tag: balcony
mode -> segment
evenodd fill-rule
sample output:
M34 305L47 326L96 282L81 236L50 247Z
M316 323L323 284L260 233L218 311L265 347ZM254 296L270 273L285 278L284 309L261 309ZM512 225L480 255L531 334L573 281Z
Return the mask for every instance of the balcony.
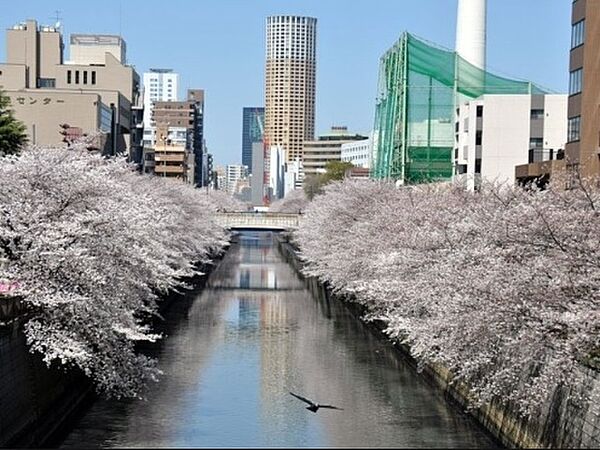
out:
M179 174L183 174L185 173L185 169L183 165L156 165L154 169L155 173L159 174L162 173Z
M179 162L183 163L185 160L185 155L184 153L174 154L169 154L155 153L154 158L155 162Z
M547 161L562 160L564 159L564 149L557 149L559 150L536 147L529 149L528 163L534 163Z

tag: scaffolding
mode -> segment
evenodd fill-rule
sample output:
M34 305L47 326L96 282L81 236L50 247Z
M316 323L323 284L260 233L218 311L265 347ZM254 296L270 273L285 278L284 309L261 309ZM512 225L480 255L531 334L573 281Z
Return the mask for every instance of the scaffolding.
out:
M467 62L454 52L430 44L405 32L398 41L381 57L373 141L372 177L379 179L394 179L407 184L447 179L452 176L452 153L455 146L455 111L459 104L486 94L542 94L546 92L530 82L508 79L485 71Z

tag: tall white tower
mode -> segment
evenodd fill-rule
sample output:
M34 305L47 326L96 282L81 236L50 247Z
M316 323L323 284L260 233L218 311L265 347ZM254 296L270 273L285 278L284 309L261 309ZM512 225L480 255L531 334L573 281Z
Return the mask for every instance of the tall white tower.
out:
M487 0L458 0L458 8L456 38L456 52L463 58L472 64L480 68L485 69L486 65L486 18Z

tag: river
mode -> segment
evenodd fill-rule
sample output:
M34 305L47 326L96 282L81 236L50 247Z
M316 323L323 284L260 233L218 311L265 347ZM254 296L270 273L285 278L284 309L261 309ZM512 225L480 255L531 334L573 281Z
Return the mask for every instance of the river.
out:
M278 251L273 234L266 232L241 233L209 277L203 290L189 293L167 312L164 327L168 335L153 351L164 374L158 383L150 386L145 400L97 400L86 410L62 443L62 447L374 447L499 447L470 416L444 400L443 395L424 381L389 343L375 336L338 301L311 294L304 283ZM321 403L336 405L344 410L321 409L314 414L288 392L293 392Z

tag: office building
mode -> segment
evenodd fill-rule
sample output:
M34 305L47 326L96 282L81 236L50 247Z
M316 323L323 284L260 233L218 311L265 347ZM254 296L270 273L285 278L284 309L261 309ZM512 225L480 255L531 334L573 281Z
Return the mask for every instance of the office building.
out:
M243 180L247 180L248 176L248 170L247 166L243 165L226 165L226 181L225 190L232 195L238 191L238 182Z
M368 138L360 141L345 143L341 145L341 160L344 162L350 162L356 167L366 168L369 169L371 165L372 151L372 140Z
M178 85L179 75L171 69L150 69L150 71L143 74L143 92L144 114L144 145L152 147L155 143L156 139L156 130L152 123L152 119L153 109L155 102L164 101L178 101Z
M463 182L469 190L477 190L483 182L492 182L514 184L516 165L545 161L563 157L567 135L567 95L485 95L477 99L466 102L459 106L455 125L456 133L456 142L454 152L454 179Z
M28 20L7 30L7 62L0 65L0 89L4 90L10 99L16 117L27 126L30 142L39 145L64 145L60 125L65 123L85 134L103 133L101 148L105 154L125 153L135 162L141 162L142 134L141 112L143 107L139 95L139 77L133 67L124 64L109 51L105 51L102 63L97 62L94 45L104 41L95 35L73 35L71 52L76 56L69 64L64 63L64 47L61 32L59 28L38 25L35 20ZM121 38L113 36L115 44L124 60L125 43ZM78 50L82 45L82 36L89 42L87 52Z
M368 140L367 136L356 134L349 134L346 126L334 126L328 134L322 135L315 141L308 141L304 143L304 156L302 162L303 166L304 176L307 177L325 173L327 163L331 161L341 161L342 144L351 142Z
M272 16L267 18L266 25L265 125L265 141L268 146L280 146L286 151L289 162L303 157L303 143L314 138L316 80L316 33L317 19L309 17L289 16Z
M302 189L302 183L304 178L302 161L298 158L294 161L289 161L285 164L284 175L284 197L288 195L291 192L297 189Z
M266 189L268 186L269 181L268 176L268 172L265 166L265 144L261 142L256 142L252 144L252 165L253 163L251 179L251 201L254 206L262 206L266 204L268 200Z
M264 117L265 111L264 107L244 107L242 116L243 120L242 133L242 165L248 166L249 173L251 173L252 163L252 144L258 142L263 142L264 134Z
M112 35L90 34L72 34L70 37L70 60L65 64L97 65L95 64L105 64L106 53L110 53L118 62L124 65L126 64L126 43L120 36Z

